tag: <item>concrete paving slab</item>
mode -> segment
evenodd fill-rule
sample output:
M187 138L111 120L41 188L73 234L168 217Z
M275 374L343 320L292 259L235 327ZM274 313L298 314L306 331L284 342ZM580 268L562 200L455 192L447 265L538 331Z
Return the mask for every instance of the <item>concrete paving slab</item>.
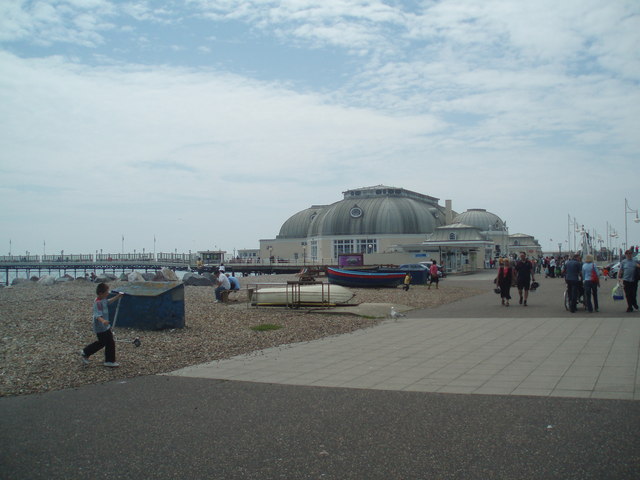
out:
M446 279L450 284L478 286L486 282L488 293L430 310L408 311L408 307L395 306L408 314L399 320L388 320L370 329L304 343L278 347L251 354L182 369L168 375L273 383L284 382L295 385L338 385L342 387L476 394L591 397L596 398L638 398L640 375L638 368L640 336L640 316L636 313L628 314L607 296L602 297L598 315L579 311L573 315L562 307L563 282L557 279L541 279L541 288L530 296L529 307L501 307L490 290L492 274ZM390 308L390 304L368 304L361 311L386 316Z

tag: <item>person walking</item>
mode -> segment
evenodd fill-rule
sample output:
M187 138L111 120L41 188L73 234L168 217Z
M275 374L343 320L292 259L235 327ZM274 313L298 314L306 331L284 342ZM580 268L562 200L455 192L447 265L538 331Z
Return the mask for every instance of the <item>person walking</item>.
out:
M439 274L440 276L439 270L437 264L435 260L433 260L432 264L430 267L430 281L428 287L429 290L434 282L437 290L438 289L439 279Z
M517 276L517 286L519 294L519 303L527 307L527 303L530 286L532 281L535 281L533 263L527 257L525 252L520 252L520 259L516 264L515 269ZM522 295L524 290L524 296Z
M618 274L618 282L623 285L628 308L626 311L628 313L634 310L638 310L637 295L638 279L640 275L640 263L633 259L634 252L628 249L625 253L625 258L620 263L620 268Z
M549 277L554 278L557 276L555 274L556 270L556 261L555 257L552 256L550 260L549 261Z
M116 355L115 342L109 321L108 305L121 299L124 294L121 293L107 300L110 290L108 284L104 283L99 283L96 289L97 298L95 299L93 307L93 330L97 337L97 341L83 348L80 352L81 359L84 365L89 365L89 357L103 348L105 348L105 359L104 366L111 367L120 367L116 360Z
M585 258L585 262L582 266L582 274L584 289L584 294L585 302L588 312L599 312L598 297L597 291L599 284L599 274L596 266L595 265L593 256L589 254Z
M502 266L498 270L498 274L495 281L500 290L501 301L503 306L509 306L509 301L511 298L510 294L510 290L514 280L514 273L510 263L509 259L505 258L502 262Z
M579 254L575 254L573 258L564 263L564 275L569 297L570 309L571 313L575 313L577 309L577 304L579 293L579 286L582 275L582 265Z

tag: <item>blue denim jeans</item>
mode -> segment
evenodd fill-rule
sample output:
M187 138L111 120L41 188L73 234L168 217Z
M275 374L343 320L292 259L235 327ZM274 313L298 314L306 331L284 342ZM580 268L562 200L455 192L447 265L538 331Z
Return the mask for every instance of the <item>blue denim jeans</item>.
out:
M226 290L223 286L219 285L215 290L215 296L216 300L221 300L221 293L225 290Z
M594 310L599 310L598 302L598 298L597 291L598 286L596 282L588 281L584 281L584 287L585 293L584 291L585 303L587 308L590 313ZM593 304L592 301L592 296L593 298Z

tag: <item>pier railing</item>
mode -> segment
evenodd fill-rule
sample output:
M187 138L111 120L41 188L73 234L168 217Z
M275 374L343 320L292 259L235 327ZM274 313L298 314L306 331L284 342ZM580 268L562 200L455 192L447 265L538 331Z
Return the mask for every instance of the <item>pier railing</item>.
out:
M196 267L198 259L198 254L180 253L109 253L101 254L64 254L42 255L6 255L0 256L0 265L41 264L51 265L60 264L81 264L85 265L92 264L135 264L180 265ZM302 267L306 266L336 264L338 260L331 258L313 259L305 258L283 258L275 257L260 259L232 259L224 261L225 265L234 266L247 266L251 265L262 266L297 266Z

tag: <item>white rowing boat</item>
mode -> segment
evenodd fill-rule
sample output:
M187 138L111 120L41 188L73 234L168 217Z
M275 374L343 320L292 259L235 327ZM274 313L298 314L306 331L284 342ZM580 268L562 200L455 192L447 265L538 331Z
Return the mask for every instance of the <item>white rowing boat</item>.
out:
M345 304L356 295L345 287L337 285L331 285L327 283L317 283L319 284L303 285L294 284L277 287L262 287L259 285L254 289L250 300L252 305L291 305L295 306L302 305L328 305Z

